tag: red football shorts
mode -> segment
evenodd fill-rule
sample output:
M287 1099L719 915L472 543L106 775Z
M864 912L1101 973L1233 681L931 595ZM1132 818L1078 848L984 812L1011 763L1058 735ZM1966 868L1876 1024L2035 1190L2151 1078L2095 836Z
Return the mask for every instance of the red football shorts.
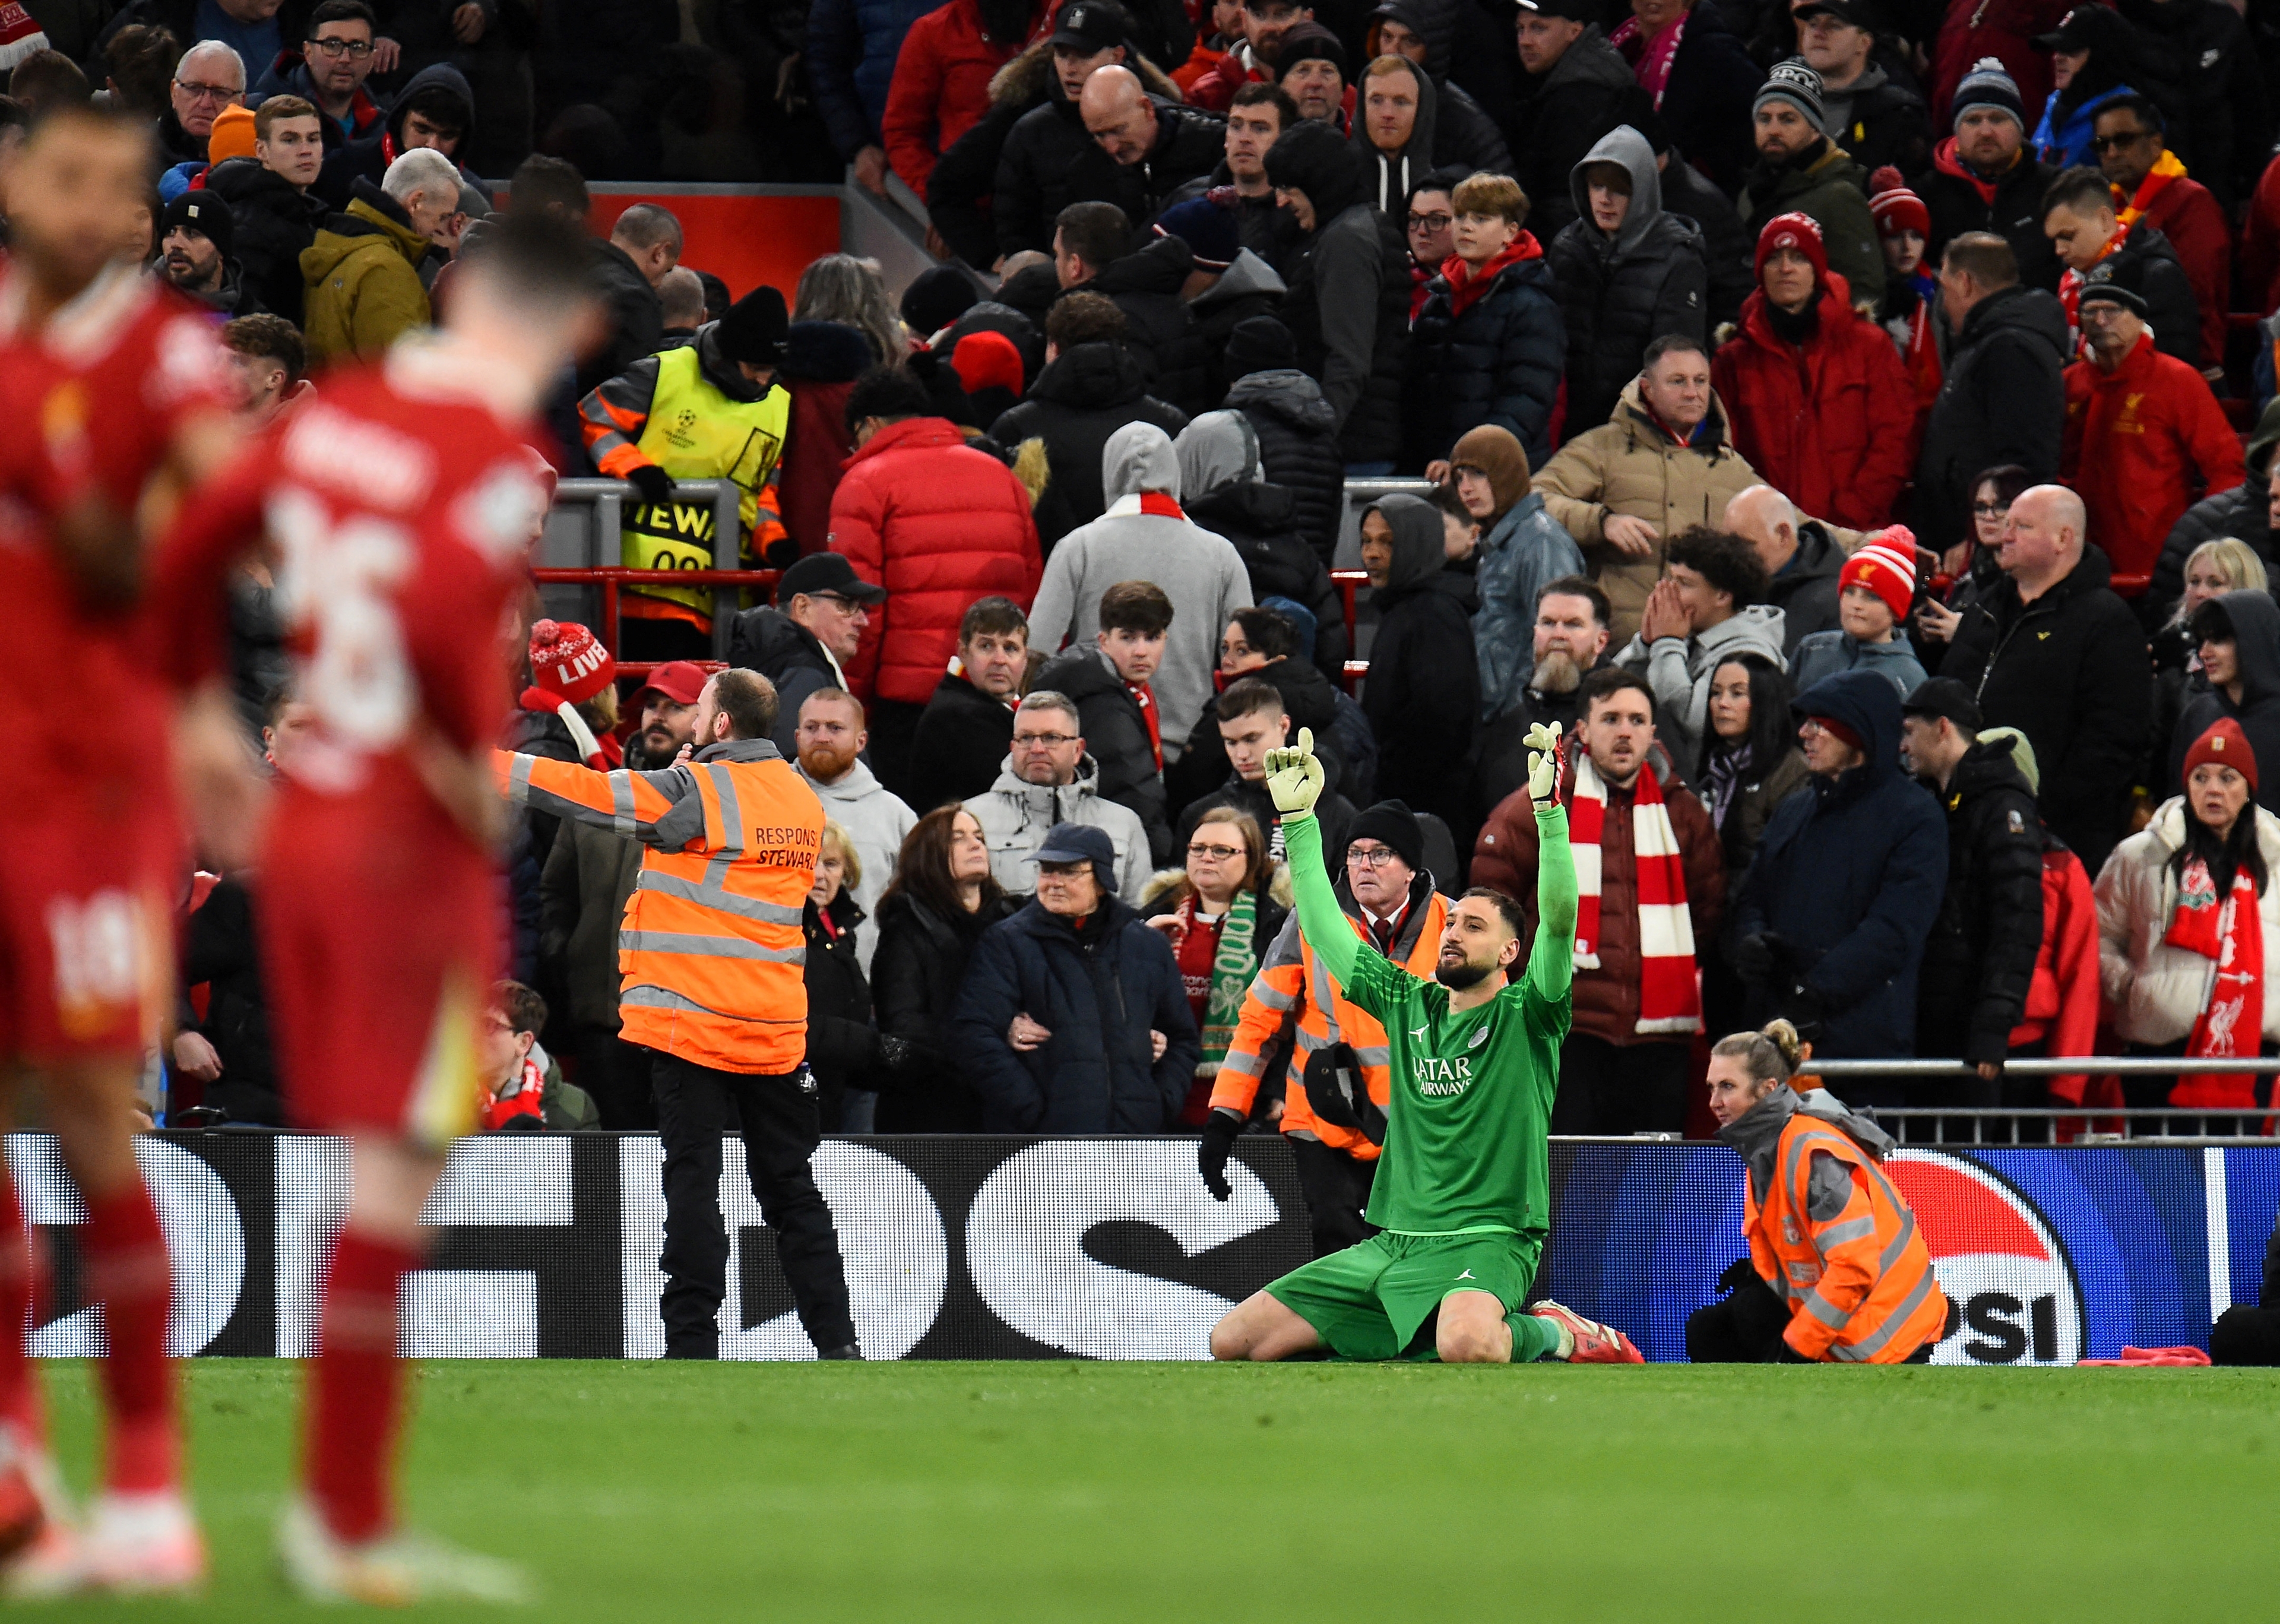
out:
M12 789L0 811L0 1060L16 1057L30 1062L110 1058L136 1063L161 1040L163 1018L175 992L173 901L186 858L161 754L140 758L89 758L83 773L37 775Z
M504 899L495 866L461 838L447 834L428 841L399 826L392 835L360 841L340 825L313 832L305 820L280 818L259 877L256 908L288 1113L296 1127L325 1133L376 1132L437 1147L474 1130L480 1086L477 1038L493 997Z

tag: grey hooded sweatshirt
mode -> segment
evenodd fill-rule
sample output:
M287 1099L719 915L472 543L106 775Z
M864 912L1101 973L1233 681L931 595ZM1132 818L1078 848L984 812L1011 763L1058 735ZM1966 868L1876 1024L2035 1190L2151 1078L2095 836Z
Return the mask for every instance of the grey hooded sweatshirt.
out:
M1696 762L1706 725L1708 692L1718 664L1745 655L1759 655L1778 670L1786 671L1783 611L1771 604L1754 604L1736 612L1730 618L1691 638L1665 637L1650 643L1636 635L1615 657L1619 666L1645 673L1658 706L1657 735L1676 762Z
M1069 532L1052 550L1030 617L1030 645L1050 655L1066 639L1090 644L1098 631L1101 594L1119 581L1144 579L1158 584L1174 604L1174 617L1161 664L1152 683L1166 758L1176 759L1212 695L1220 636L1233 612L1253 603L1247 572L1233 543L1171 512L1143 511L1144 492L1177 503L1183 484L1172 438L1153 424L1135 422L1115 431L1103 448L1103 484L1108 505L1103 518Z

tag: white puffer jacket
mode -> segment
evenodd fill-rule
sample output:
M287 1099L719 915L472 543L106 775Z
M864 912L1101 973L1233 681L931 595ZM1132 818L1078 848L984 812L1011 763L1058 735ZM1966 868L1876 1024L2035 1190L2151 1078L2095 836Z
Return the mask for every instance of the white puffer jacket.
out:
M2189 1037L2207 995L2215 967L2213 960L2163 943L2176 911L2179 889L2169 862L2186 840L2184 797L2173 797L2157 809L2149 826L2116 847L2096 880L2102 993L2107 1012L2116 1034L2127 1041L2151 1046L2175 1043ZM2268 981L2280 976L2280 817L2254 806L2260 849L2271 880L2260 898ZM2267 984L2262 1026L2266 1040L2280 1039L2280 989Z

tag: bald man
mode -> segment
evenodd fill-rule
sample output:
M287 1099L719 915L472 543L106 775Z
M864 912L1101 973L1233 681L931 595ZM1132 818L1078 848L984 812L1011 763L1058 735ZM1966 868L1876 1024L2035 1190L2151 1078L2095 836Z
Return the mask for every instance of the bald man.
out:
M1784 654L1793 657L1799 643L1812 633L1838 628L1838 578L1847 554L1828 526L1803 516L1783 493L1763 483L1746 488L1730 499L1724 512L1723 528L1749 541L1771 576L1768 601L1783 611L1784 618Z
M1225 120L1171 98L1172 87L1144 62L1136 68L1111 60L1086 73L1073 104L1060 100L1065 88L1057 77L1049 103L1025 114L1008 135L999 160L994 207L1001 254L1051 250L1053 226L1061 210L1076 202L1113 203L1136 227L1144 230L1176 188L1214 169L1224 152Z
M2045 821L2095 874L2126 829L2130 791L2151 724L2153 686L2146 639L2130 607L2111 590L2107 557L2088 543L2085 510L2078 495L2059 485L2041 485L2022 493L2010 510L1997 556L2006 579L1995 590L1964 610L1940 673L1976 689L1986 727L2015 726L2028 736L2041 768L2039 800Z

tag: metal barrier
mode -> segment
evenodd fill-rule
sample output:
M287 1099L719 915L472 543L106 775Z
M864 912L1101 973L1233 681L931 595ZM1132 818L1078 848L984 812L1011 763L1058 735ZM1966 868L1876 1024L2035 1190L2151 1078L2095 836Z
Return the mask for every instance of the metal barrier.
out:
M713 568L696 570L637 570L620 566L623 506L638 494L624 481L596 478L560 481L540 545L540 566L531 571L550 615L590 625L614 657L620 647L620 593L627 586L656 585L713 587L712 658L725 661L740 589L771 592L779 571L738 568L743 547L742 488L726 479L677 481L675 496L689 500L712 499L714 512ZM549 592L548 589L575 589L575 607L561 607L573 595ZM646 664L620 665L631 675L645 672Z
M1911 1105L1856 1108L1905 1143L2004 1145L2134 1142L2268 1143L2280 1122L2268 1107L2100 1106L1970 1107ZM2194 1059L2167 1056L2090 1056L2022 1058L2006 1062L2002 1075L2007 1079L2069 1076L2176 1076L2183 1074L2280 1075L2280 1056ZM1809 1060L1805 1074L1828 1084L1842 1098L1846 1079L1884 1078L1920 1081L1976 1081L1976 1070L1967 1062L1937 1058ZM2154 1125L2152 1134L2135 1131L2140 1122Z

